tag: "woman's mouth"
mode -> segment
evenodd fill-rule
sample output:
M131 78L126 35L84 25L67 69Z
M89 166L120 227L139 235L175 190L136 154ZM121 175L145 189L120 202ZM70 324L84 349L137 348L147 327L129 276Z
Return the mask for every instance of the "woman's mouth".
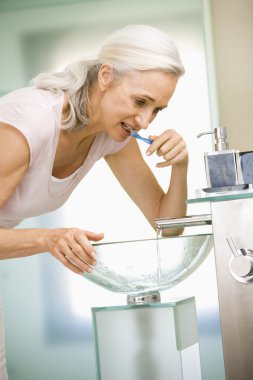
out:
M121 126L122 126L124 130L130 134L132 132L132 128L130 126L123 122L121 122Z

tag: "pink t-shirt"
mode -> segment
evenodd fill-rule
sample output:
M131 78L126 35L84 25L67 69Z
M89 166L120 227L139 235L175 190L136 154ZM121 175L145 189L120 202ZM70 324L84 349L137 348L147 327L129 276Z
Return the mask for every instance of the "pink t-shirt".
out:
M61 114L63 103L63 93L54 94L48 91L37 89L32 87L28 87L10 93L0 99L0 121L7 123L15 127L22 132L28 142L30 150L30 162L29 167L22 180L11 197L7 202L0 210L0 227L5 228L12 228L19 224L23 219L43 214L49 212L58 208L64 204L74 189L92 167L96 161L105 156L116 152L123 148L129 140L128 139L121 143L115 142L105 133L101 133L97 135L89 151L87 158L81 167L69 177L62 179L57 179L52 176L52 169L60 132L61 124Z

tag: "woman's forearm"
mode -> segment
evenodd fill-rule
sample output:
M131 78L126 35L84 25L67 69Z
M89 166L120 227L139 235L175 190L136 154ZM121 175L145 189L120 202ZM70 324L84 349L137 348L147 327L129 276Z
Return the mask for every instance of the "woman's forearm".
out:
M0 229L0 259L6 259L22 257L28 256L47 251L46 238L46 229Z
M96 255L94 251L94 248L90 241L100 241L103 237L103 233L98 234L91 231L86 231L76 228L37 229L0 229L0 259L7 259L23 257L45 252L49 252L66 267L76 273L91 272L93 267L96 263Z
M170 183L169 189L162 197L159 210L159 214L158 218L172 218L185 216L187 211L187 207L186 203L187 197L187 174L188 164L187 163L172 167ZM183 229L167 229L163 234L170 235L178 235L183 233Z

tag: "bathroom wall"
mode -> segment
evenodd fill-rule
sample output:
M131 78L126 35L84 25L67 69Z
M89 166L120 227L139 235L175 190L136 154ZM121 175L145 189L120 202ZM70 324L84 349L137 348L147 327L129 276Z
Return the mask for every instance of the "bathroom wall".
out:
M230 147L238 149L242 151L253 150L253 109L252 105L253 93L253 51L252 47L253 35L253 4L252 0L210 0L210 5L212 21L214 51L216 64L218 105L219 111L219 125L227 128L228 132Z
M189 184L189 196L195 196L195 190L205 186L203 152L211 150L211 140L208 136L200 140L196 139L196 134L212 129L212 115L216 113L214 101L210 110L210 94L208 90L206 48L204 38L201 0L156 0L125 1L23 0L1 0L0 5L0 49L2 53L0 63L0 94L26 85L33 76L42 71L60 68L85 51L96 49L107 34L113 30L129 23L147 23L161 28L171 34L178 46L186 69L186 75L181 79L174 97L168 108L149 129L161 131L166 128L175 128L185 137L190 153ZM7 260L0 263L0 282L5 315L8 369L10 380L70 380L95 380L95 361L90 311L90 307L123 304L127 301L124 296L106 291L71 273L46 253L20 260ZM103 161L97 163L92 171L72 195L64 207L55 212L23 222L20 227L58 227L75 226L105 233L105 241L152 237L156 234L119 186ZM204 370L203 380L224 379L217 305L217 297L213 256L211 253L200 269L181 285L163 293L161 298L165 301L172 296L196 296L199 320L202 363ZM146 161L157 176L162 185L166 188L171 170L156 170L154 157ZM209 211L207 204L195 209L193 205L189 209L189 213Z

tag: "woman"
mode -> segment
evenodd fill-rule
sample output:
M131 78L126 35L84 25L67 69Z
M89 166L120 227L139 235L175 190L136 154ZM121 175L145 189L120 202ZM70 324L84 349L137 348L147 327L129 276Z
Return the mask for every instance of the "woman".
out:
M164 193L142 156L136 141L131 135L132 130L137 132L148 127L160 111L166 107L175 90L179 78L184 72L177 49L167 35L153 27L141 25L130 25L115 32L105 40L97 57L84 58L71 64L62 72L50 74L44 73L35 78L32 86L15 91L7 95L0 100L0 235L0 258L4 259L27 256L48 251L65 266L76 273L91 272L92 266L96 264L96 256L91 241L100 241L104 234L73 228L41 229L13 229L23 219L51 211L61 206L96 161L103 157L122 186L140 209L153 227L156 218L184 216L186 210L188 153L182 137L170 129L157 136L149 136L152 142L147 151L148 156L156 153L163 160L156 166L161 167L172 166L170 181L168 191ZM168 233L179 234L178 229Z

